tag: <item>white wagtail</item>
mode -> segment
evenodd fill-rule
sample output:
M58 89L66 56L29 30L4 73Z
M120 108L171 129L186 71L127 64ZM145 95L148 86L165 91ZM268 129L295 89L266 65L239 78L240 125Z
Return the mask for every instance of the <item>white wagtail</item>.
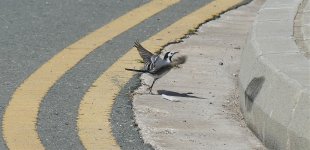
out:
M177 52L166 52L163 59L158 55L155 55L153 54L143 47L142 46L139 42L135 42L134 48L135 47L136 47L138 51L144 62L144 69L142 70L131 69L125 68L125 70L146 73L150 74L154 79L150 87L149 88L151 95L152 93L152 88L156 80L160 78L170 71L172 68L177 66L186 62L186 56L181 56L176 58L172 60L172 58Z

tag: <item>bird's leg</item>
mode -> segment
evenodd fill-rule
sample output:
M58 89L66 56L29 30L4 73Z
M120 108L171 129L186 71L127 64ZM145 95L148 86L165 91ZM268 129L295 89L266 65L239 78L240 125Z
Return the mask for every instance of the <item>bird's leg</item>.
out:
M158 78L154 78L153 82L149 89L150 89L150 94L154 94L152 92L152 88L155 82Z

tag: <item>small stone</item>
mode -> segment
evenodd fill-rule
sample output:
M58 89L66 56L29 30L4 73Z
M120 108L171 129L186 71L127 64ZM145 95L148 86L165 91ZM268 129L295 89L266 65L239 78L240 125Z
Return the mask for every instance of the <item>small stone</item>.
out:
M220 63L218 64L222 66L223 64L223 62L218 62Z

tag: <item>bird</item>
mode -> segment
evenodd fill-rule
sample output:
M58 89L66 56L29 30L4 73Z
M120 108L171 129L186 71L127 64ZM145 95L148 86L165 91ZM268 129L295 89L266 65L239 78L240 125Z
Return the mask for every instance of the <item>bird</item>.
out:
M152 83L150 87L149 88L151 94L153 94L152 91L153 86L156 81L163 76L169 72L172 68L176 67L181 64L184 64L186 61L187 57L185 56L180 56L172 60L172 57L179 52L169 52L171 51L166 52L163 59L158 55L156 55L152 53L146 49L137 41L135 42L134 43L134 48L135 46L139 53L139 54L142 58L144 63L144 68L141 70L126 68L125 69L125 70L130 71L140 72L149 74L154 78Z

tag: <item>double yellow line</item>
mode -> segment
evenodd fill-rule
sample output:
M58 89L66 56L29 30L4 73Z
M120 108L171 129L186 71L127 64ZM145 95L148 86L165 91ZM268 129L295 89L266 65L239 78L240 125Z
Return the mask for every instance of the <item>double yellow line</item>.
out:
M40 141L36 129L36 122L40 104L47 92L57 81L62 76L71 68L92 51L114 37L126 31L146 19L168 7L180 1L181 0L154 0L144 5L131 11L117 19L88 35L64 49L43 65L26 79L18 88L13 95L6 109L3 120L3 133L5 141L10 149L45 149ZM86 149L120 149L111 133L109 121L109 117L114 100L123 85L132 77L132 73L123 71L123 68L127 67L140 66L133 60L138 59L138 53L132 49L116 62L95 81L93 85L85 95L80 105L78 121L78 131L81 140ZM210 19L224 11L241 2L241 0L216 0L186 16L142 43L147 47L154 51L169 42L172 42L185 35L189 29L193 29L206 20Z
M3 135L8 147L11 149L20 149L27 150L44 149L44 148L39 139L36 129L36 122L40 104L49 89L55 84L57 80L82 59L95 49L113 38L140 23L146 19L168 7L169 6L179 2L179 0L154 0L138 8L131 11L108 24L84 37L66 48L52 58L37 70L20 85L13 95L5 112L3 122Z

